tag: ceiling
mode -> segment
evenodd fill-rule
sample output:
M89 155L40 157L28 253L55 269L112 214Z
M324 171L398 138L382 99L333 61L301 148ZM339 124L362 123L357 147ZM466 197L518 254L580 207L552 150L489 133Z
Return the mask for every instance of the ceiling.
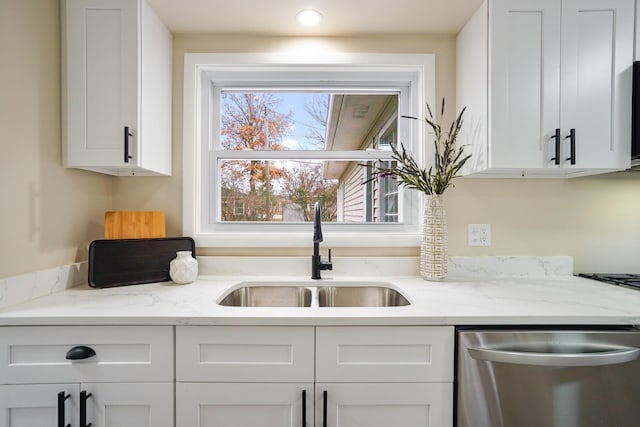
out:
M224 0L147 0L152 7L173 33L263 34L289 36L349 36L369 34L431 34L435 33L456 34L471 15L484 0ZM306 28L298 26L294 18L298 11L306 8L316 9L322 13L324 19L319 26L314 28Z

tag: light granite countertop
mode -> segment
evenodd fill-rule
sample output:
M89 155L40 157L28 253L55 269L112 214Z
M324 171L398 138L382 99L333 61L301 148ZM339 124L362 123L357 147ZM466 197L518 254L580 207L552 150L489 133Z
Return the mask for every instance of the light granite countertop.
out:
M287 262L287 270L294 274L283 276L275 273L283 268L272 260L256 269L261 275L231 274L235 260L212 257L199 259L203 274L193 284L179 285L169 282L101 289L93 289L83 284L8 306L0 310L0 325L615 325L640 325L640 292L573 276L570 271L572 266L540 258L500 257L459 265L455 259L450 265L451 274L442 282L426 282L416 275L397 274L415 269L416 259L390 259L389 268L381 266L387 261L376 260L365 263L360 270L349 268L350 275L340 270L325 274L320 281L312 280L305 274L309 260ZM225 307L216 304L227 291L242 282L257 280L276 282L302 282L308 286L323 286L338 282L387 282L406 296L411 304L407 306L378 308L318 308L315 293L311 307L293 308L264 308ZM357 261L344 259L342 267Z

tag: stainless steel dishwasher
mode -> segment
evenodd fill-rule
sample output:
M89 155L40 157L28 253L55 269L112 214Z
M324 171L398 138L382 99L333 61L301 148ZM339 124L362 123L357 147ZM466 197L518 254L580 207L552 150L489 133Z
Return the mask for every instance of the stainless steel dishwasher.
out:
M509 329L457 329L456 427L640 427L640 330L633 328L610 328L577 330Z

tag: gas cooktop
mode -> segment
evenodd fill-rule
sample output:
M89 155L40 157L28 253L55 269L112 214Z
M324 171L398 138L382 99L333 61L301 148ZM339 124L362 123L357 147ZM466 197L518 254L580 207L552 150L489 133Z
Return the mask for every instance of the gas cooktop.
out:
M611 284L625 287L640 290L640 274L612 274L590 273L581 273L576 276L588 278L599 281Z

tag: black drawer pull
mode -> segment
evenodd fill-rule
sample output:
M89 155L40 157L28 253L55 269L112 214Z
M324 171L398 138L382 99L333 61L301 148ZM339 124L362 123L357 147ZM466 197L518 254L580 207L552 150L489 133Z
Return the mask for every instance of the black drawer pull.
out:
M323 427L327 427L328 423L327 416L328 396L327 390L323 391Z
M306 390L302 390L302 427L306 427Z
M560 129L556 128L554 133L555 134L551 136L551 139L555 139L554 144L554 151L555 155L549 160L554 161L555 166L556 165L560 165L560 137L561 139L560 133Z
M67 360L79 360L86 359L91 357L96 356L96 352L90 347L86 346L77 346L72 348L67 352L66 357Z
M570 161L571 166L576 164L576 139L575 128L571 128L573 129L570 129L570 134L565 137L565 139L570 139L570 157L566 158L567 161Z
M129 130L129 126L125 126L124 129L124 163L128 163L131 158L132 160L132 156L129 153L129 139L132 135L132 134Z
M91 393L87 393L87 391L83 390L80 394L80 427L91 427L93 423L88 423L88 425L86 421L87 417L87 399L91 397L92 395Z
M70 427L70 424L65 424L65 401L71 396L62 391L57 394L58 408L58 427Z

